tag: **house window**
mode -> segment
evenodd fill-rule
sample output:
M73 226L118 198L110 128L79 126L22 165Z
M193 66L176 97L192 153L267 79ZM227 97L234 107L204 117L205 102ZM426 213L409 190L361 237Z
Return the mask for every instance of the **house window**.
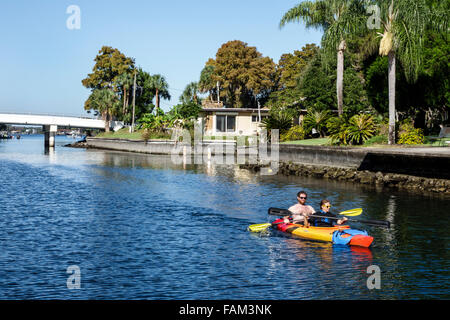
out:
M224 115L216 115L216 131L219 132L235 132L236 130L236 116Z
M259 122L258 119L259 117L256 115L252 115L252 122ZM268 117L269 116L261 116L261 121Z

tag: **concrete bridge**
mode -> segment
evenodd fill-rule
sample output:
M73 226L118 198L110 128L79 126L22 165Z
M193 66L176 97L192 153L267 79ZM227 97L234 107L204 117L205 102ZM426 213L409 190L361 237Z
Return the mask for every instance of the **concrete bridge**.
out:
M0 123L6 124L25 125L42 125L45 133L45 146L46 148L55 146L55 137L58 127L94 129L105 129L105 121L100 119L94 119L86 117L61 116L55 115L20 114L12 113L4 113L0 112ZM115 125L112 121L110 125Z

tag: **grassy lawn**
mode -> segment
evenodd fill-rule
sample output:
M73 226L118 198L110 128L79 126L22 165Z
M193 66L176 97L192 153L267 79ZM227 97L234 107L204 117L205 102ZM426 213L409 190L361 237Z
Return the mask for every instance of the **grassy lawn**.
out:
M303 140L291 141L281 142L281 144L286 144L305 145L315 145L319 146L328 145L330 144L330 139L328 138L318 138L314 139L307 139Z
M124 128L116 132L108 132L110 133L102 132L95 137L102 138L118 139L139 140L144 140L142 136L143 130L135 131L137 132L129 133L129 128ZM308 139L302 140L281 142L281 144L303 145L312 146L323 146L330 145L330 138L317 138L315 139ZM383 140L387 140L379 136L376 136L371 139L361 146L352 146L355 147L379 147L384 148L404 146L405 147L410 147L406 145L398 145L390 146ZM445 138L435 141L430 141L426 136L425 144L419 145L413 145L416 147L425 147L450 146L444 142L449 141L450 138ZM162 140L170 140L172 136L165 134L151 133L149 139ZM212 136L204 136L202 140L221 140L225 138L221 136L216 137ZM245 136L245 145L249 147L249 136ZM230 138L236 140L238 136L230 136Z
M380 136L375 136L363 145L359 146L351 146L354 147L377 147L386 148L399 147L399 146L407 148L408 147L427 147L450 146L449 144L445 144L445 141L450 141L450 138L445 138L435 141L430 141L426 136L425 144L419 145L395 145L391 146L386 143ZM316 139L309 139L293 141L281 142L281 144L307 145L312 145L321 146L330 145L330 138L318 138Z
M430 141L430 137L428 135L425 140L426 146L450 146L450 144L444 142L449 141L450 141L450 138L443 138L436 140Z
M108 132L102 132L95 137L100 138L118 139L139 140L144 140L142 136L143 132L143 130L139 130L132 133L129 133L129 129L128 128L124 128L116 132L110 131L112 132L106 133ZM161 139L170 140L170 135L165 134L161 134L151 133L149 139Z

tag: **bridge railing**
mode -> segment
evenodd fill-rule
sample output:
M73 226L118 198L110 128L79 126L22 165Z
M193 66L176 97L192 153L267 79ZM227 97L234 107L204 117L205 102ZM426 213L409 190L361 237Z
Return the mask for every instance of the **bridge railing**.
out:
M66 114L50 113L45 113L25 112L6 112L0 111L0 114L19 115L39 116L43 116L60 117L68 117L84 119L98 120L102 120L101 119L100 117L90 117L83 115Z

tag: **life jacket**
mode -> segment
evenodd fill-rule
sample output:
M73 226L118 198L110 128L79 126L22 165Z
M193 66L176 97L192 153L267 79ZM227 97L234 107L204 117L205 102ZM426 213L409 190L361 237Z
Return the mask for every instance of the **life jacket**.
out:
M333 226L334 219L322 218L312 218L311 221L311 225L316 226L322 226L321 223L324 223L330 225L328 226ZM329 214L327 213L325 213L321 208L318 215L320 215L325 216Z

